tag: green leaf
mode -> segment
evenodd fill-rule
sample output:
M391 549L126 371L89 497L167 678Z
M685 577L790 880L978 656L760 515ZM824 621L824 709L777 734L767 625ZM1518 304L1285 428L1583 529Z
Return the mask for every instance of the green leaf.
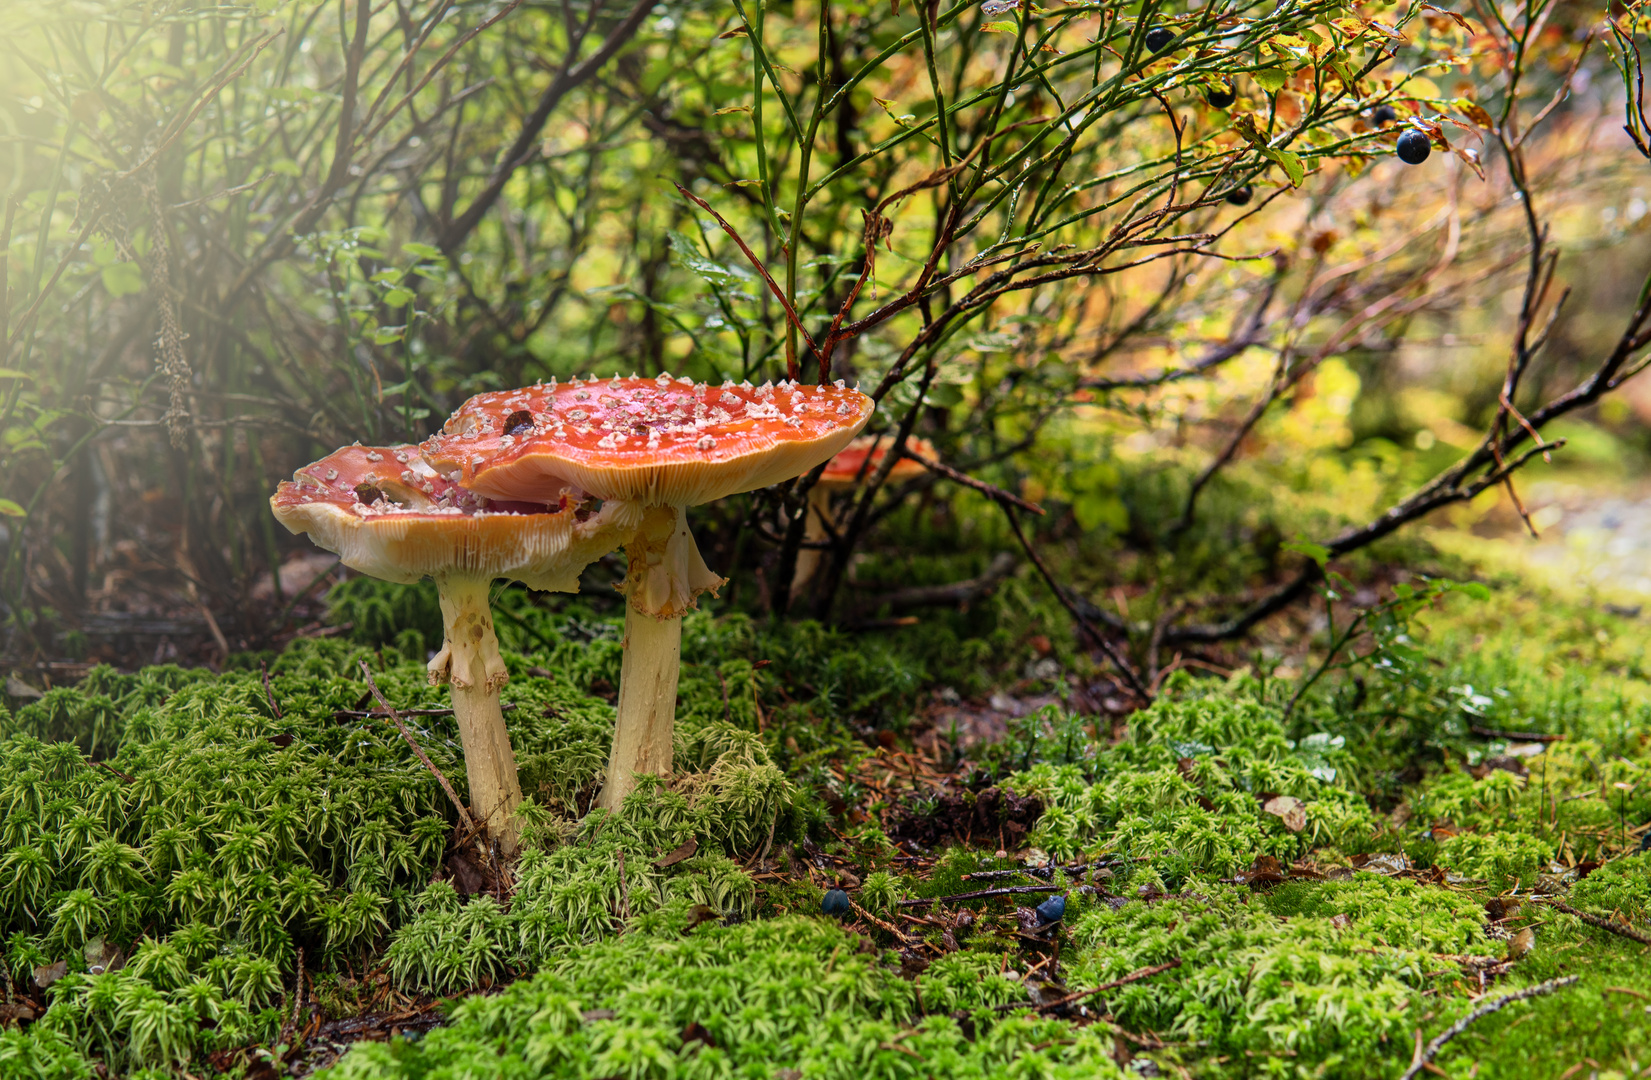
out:
M703 255L692 239L677 231L671 231L669 235L669 242L675 263L714 286L739 289L754 278L749 272L738 268L725 266Z
M384 295L384 302L392 307L402 307L411 303L416 296L411 290L399 287L388 290Z
M109 295L116 298L142 292L145 287L145 281L141 270L135 262L121 262L104 267L100 272L102 283Z
M8 499L0 498L0 515L11 517L26 517L26 510L20 505L14 501Z
M1311 559L1322 568L1326 565L1331 554L1328 548L1322 545L1306 541L1291 541L1280 545L1283 550L1299 553Z
M1299 187L1305 178L1305 167L1300 157L1289 151L1278 149L1270 149L1268 153L1283 169L1289 177L1293 186Z
M1283 69L1270 67L1256 70L1251 74L1257 84L1270 93L1275 93L1283 88L1287 80L1287 74Z
M1490 589L1482 583L1476 582L1461 582L1454 585L1455 590L1463 593L1481 602L1489 601L1491 597Z
M34 377L30 374L16 369L8 368L0 368L0 379L27 379L32 381Z
M389 326L376 328L370 337L375 345L385 345L400 341L404 338L406 326Z
M430 245L412 242L402 244L402 250L420 259L435 260L444 260L444 256L440 249Z

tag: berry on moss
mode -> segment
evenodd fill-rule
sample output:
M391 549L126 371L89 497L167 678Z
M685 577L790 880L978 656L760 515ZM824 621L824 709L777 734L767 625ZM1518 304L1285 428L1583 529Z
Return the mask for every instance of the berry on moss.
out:
M824 895L821 905L821 910L824 915L841 918L850 913L851 909L850 900L845 891L838 889L830 889Z
M1410 165L1419 165L1429 157L1431 152L1431 144L1428 136L1419 130L1411 129L1400 135L1397 142L1397 154L1400 160Z
M1162 53L1176 41L1176 35L1172 31L1164 27L1156 27L1146 34L1145 42L1148 48L1155 54Z

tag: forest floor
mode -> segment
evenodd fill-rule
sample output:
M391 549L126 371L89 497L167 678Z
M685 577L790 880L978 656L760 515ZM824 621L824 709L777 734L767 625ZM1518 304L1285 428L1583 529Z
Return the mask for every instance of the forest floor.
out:
M1025 573L967 611L937 610L898 628L857 634L702 611L686 625L675 779L643 787L616 816L589 810L609 741L621 643L613 603L500 591L494 603L512 677L502 696L531 806L525 852L509 861L462 835L440 786L366 693L363 661L437 768L462 789L464 770L442 691L424 686L421 663L440 624L431 590L352 580L332 591L328 614L282 650L232 656L222 670L99 667L38 697L16 682L0 727L0 917L5 937L0 1076L49 1078L127 1076L602 1077L1279 1076L1622 1077L1651 1074L1651 705L1647 621L1628 602L1454 562L1489 586L1374 625L1350 661L1297 695L1328 639L1310 612L1281 621L1256 648L1182 658L1149 709L1129 714L1117 685ZM1421 577L1389 566L1367 568L1385 591Z

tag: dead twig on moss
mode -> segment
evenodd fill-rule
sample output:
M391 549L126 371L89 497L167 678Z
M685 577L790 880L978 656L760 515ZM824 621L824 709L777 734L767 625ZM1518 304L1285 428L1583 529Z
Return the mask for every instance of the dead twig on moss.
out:
M1543 905L1576 918L1592 926L1629 939L1642 944L1651 945L1651 936L1624 924L1582 911L1557 900L1542 900Z
M899 906L919 906L939 903L1033 893L1061 892L1064 886L1051 885L1040 885L1012 886L946 896L907 899L898 901Z
M1179 957L1168 962L1139 969L1113 981L1034 1006L1033 1011L1040 1013L1060 1008L1111 989L1142 980L1181 966L1183 962ZM1009 1012L1026 1007L1025 1003L1007 1003L995 1007L996 1012Z
M377 687L366 661L359 661L359 665L370 692L385 710L409 746L438 781L457 811L465 827L473 834L478 830L470 815L445 776L433 763L409 731L397 710L388 701Z
M1433 1059L1446 1043L1464 1031L1475 1021L1500 1010L1511 1003L1547 994L1578 981L1580 975L1570 975L1504 994L1475 1008L1433 1039L1424 1047L1419 1047L1410 1066L1399 1080L1412 1080L1431 1063Z

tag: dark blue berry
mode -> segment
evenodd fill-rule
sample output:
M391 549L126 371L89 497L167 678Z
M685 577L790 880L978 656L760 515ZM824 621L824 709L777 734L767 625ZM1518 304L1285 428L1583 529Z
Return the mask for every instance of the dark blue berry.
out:
M1169 29L1162 27L1158 27L1149 31L1145 38L1145 42L1149 50L1155 54L1161 53L1171 46L1176 40L1176 35Z
M1397 112L1392 106L1384 104L1376 107L1371 113L1371 122L1379 128L1398 121Z
M1250 185L1246 184L1232 189L1224 196L1227 202L1236 206L1245 206L1253 199L1253 190Z
M1056 895L1047 899L1035 909L1040 922L1047 924L1059 921L1064 917L1066 906L1066 899L1064 895Z
M1209 88L1206 93L1206 99L1211 106L1217 109L1226 109L1232 106L1237 98L1234 87L1230 84Z
M831 889L824 894L821 905L821 912L826 915L841 918L851 913L851 902L845 891L838 889Z
M1399 159L1408 165L1419 165L1429 157L1431 152L1431 144L1428 136L1416 129L1410 129L1399 136L1396 148Z

